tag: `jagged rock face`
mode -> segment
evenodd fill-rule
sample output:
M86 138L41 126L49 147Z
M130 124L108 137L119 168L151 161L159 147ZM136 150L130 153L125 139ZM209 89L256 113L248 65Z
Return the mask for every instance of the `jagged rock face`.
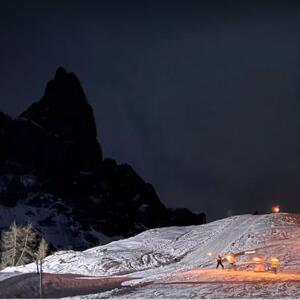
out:
M30 163L37 169L42 169L46 175L56 175L58 170L62 171L67 170L68 174L77 171L93 171L98 168L102 160L102 153L101 148L97 140L97 132L92 109L86 99L84 92L78 79L73 73L67 73L63 68L59 68L56 73L54 80L48 82L43 98L38 102L33 104L24 112L19 117L18 123L20 135L18 139L20 141L25 138L21 143L22 147L31 152L36 152L35 161Z
M0 161L0 165L3 160L8 158L12 148L11 134L12 134L13 123L12 119L8 116L0 112Z
M27 221L33 223L55 248L72 247L78 249L90 247L117 237L128 237L149 228L165 226L200 224L205 222L205 214L196 215L186 209L169 210L162 204L153 187L141 179L128 164L118 165L111 159L103 160L101 148L97 140L97 132L92 109L88 103L78 79L74 74L66 72L63 68L58 68L55 78L48 83L43 98L38 102L33 104L15 120L0 112L0 219L6 220L0 223L0 230L15 220L20 223Z
M88 141L89 140L95 141L97 133L96 126L93 115L92 109L88 103L78 78L72 73L67 73L63 68L59 68L56 73L54 80L48 82L43 98L38 102L33 104L24 112L19 116L21 117L34 122L43 128L50 134L58 136L66 140L74 142Z

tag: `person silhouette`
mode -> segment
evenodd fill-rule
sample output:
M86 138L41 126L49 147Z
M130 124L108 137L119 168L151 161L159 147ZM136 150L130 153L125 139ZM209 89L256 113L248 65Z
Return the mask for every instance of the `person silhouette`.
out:
M223 270L224 268L224 267L222 263L222 258L219 254L217 257L217 264L216 268L217 270L219 266L221 266Z

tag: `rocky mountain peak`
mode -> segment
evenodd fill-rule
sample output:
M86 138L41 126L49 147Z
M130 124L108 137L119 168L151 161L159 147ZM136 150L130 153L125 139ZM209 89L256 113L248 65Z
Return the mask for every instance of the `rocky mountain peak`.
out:
M89 138L96 139L97 131L92 109L87 100L78 78L72 73L67 73L64 68L59 67L56 72L54 79L49 81L46 87L44 95L41 100L33 104L24 112L20 116L20 118L31 120L52 133L72 139Z
M60 80L58 79L63 78L67 76L67 72L66 72L65 68L60 66L60 67L57 68L55 76L55 80Z
M44 95L39 101L34 103L18 117L18 122L27 122L26 133L22 125L22 140L26 140L26 145L24 146L28 151L30 159L33 153L38 153L38 159L35 159L35 167L46 166L56 172L61 168L75 171L86 170L90 171L98 167L102 161L102 151L97 139L97 131L92 109L87 100L79 79L72 73L68 73L64 68L59 67L56 72L54 79L49 81L47 84Z
M14 221L21 223L30 222L42 233L53 246L58 249L68 247L80 249L99 244L103 238L128 237L149 228L174 225L200 224L205 222L205 214L197 215L186 209L170 210L161 202L153 186L145 181L127 164L118 164L112 159L102 159L102 151L97 139L97 131L92 109L88 103L78 78L60 66L52 80L48 82L43 97L37 102L33 104L15 120L4 114L0 114L0 220L5 220L6 224L0 223L0 231ZM8 218L2 216L2 207L8 207L11 211Z

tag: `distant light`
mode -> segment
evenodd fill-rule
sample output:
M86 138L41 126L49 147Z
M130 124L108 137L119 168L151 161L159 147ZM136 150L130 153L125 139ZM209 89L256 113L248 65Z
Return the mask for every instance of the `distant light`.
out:
M228 254L226 257L227 261L232 264L234 264L236 261L236 256L233 254Z
M227 259L228 262L232 262L233 260L233 256L231 255L227 255L226 259Z
M279 259L273 257L273 258L270 259L271 267L271 268L276 269L278 268L280 263Z
M280 212L280 208L279 205L274 205L272 208L272 213L279 213Z
M258 257L254 257L253 260L255 263L258 263L262 262L262 259Z
M257 252L255 250L251 250L249 251L245 251L244 254L253 254Z
M208 256L212 256L212 252L208 252L207 254Z

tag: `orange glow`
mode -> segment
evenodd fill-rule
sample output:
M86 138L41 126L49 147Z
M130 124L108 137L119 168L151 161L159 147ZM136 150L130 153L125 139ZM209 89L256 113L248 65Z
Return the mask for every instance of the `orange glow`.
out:
M257 263L262 262L262 259L258 257L254 257L253 260L256 264Z
M279 263L280 265L279 259L275 258L271 258L270 260L271 264L271 268L275 271L276 274L277 272L278 267L279 269Z
M230 254L226 256L226 258L228 262L233 264L234 263L236 262L236 258L234 254Z
M210 252L207 253L208 256L212 256L212 253Z
M276 205L272 207L272 212L275 213L279 213L280 212L280 208L279 205Z

